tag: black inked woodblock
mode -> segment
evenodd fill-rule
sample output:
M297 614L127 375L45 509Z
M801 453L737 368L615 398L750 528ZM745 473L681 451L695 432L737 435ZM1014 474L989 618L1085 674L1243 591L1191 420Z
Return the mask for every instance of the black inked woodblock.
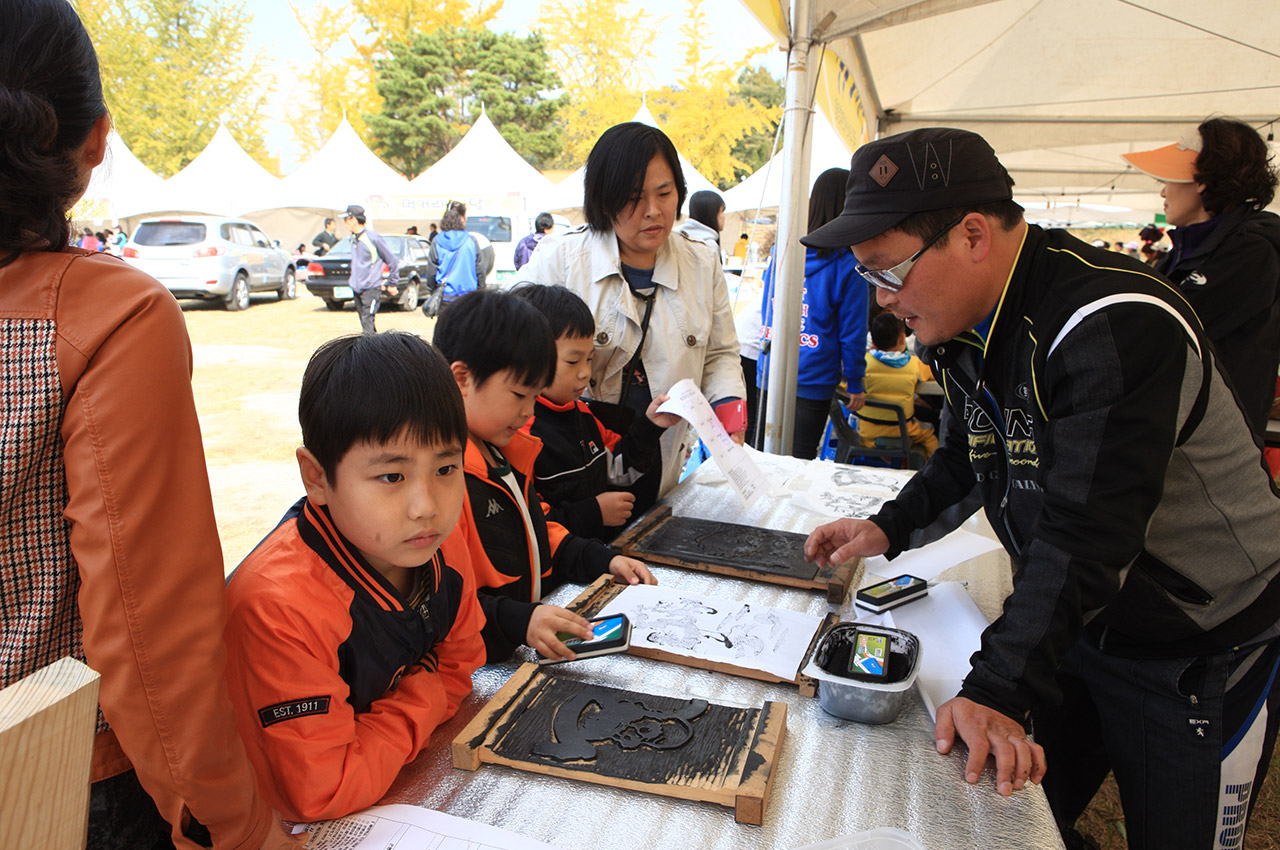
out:
M761 824L785 728L785 704L768 702L761 708L737 708L694 699L638 693L550 675L531 664L523 665L453 742L455 768L476 769L485 761L518 769L735 807L738 821Z

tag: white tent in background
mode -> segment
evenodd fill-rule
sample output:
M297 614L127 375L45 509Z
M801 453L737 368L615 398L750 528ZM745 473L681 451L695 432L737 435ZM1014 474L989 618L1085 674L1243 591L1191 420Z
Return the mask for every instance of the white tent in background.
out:
M378 219L385 217L389 197L405 193L409 181L376 155L364 142L344 116L332 135L313 156L279 181L274 192L245 216L263 228L266 233L289 248L300 243L309 247L312 239L322 228L324 218L338 217L338 213L352 203L365 207L375 228L379 228Z
M554 185L547 194L540 198L538 206L542 210L557 212L579 211L584 205L584 191L585 165ZM720 191L705 177L677 150L677 155L687 186L688 194L703 190ZM632 121L655 127L660 127L647 106L647 101L643 101Z
M344 116L341 122L327 141L310 159L279 181L276 194L262 209L292 207L325 210L341 210L350 204L372 207L371 199L404 193L410 181L381 159L367 146Z
M86 193L74 212L74 217L79 220L98 219L120 219L156 209L164 181L137 158L129 149L114 128L108 136L107 154L102 165L94 170Z
M408 194L434 196L465 201L472 198L484 199L515 194L530 198L545 194L553 184L519 154L501 135L486 113L482 112L477 120L453 149L409 183Z
M184 212L236 216L261 208L274 196L280 180L255 161L234 139L224 124L220 124L212 139L202 152L184 168L165 182L162 190L153 202L153 209L139 212Z
M723 193L727 212L741 211L754 213L758 209L772 210L778 208L783 197L783 156L781 151L740 183ZM815 111L813 120L812 145L808 182L810 186L823 171L833 167L848 168L852 152L832 127L830 122L822 112Z

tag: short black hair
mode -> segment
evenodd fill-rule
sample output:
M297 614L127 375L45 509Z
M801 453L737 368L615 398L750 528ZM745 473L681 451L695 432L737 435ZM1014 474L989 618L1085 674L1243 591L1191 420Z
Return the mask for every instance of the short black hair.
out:
M557 340L562 337L589 338L595 334L595 322L589 307L577 293L563 286L535 284L531 283L513 289L511 294L527 301L542 313L549 323L553 339Z
M905 332L905 324L890 312L882 312L872 319L870 331L873 344L877 350L885 351L894 349Z
M914 213L892 228L925 240L934 236L949 223L971 212L975 212L996 220L1005 231L1011 230L1024 220L1024 208L1013 200L1002 200L966 207L957 207ZM949 243L950 231L940 237L930 250L944 248Z
M1277 170L1271 162L1271 154L1265 141L1251 126L1234 119L1220 117L1207 120L1198 126L1203 148L1196 158L1194 180L1205 187L1201 195L1201 204L1212 217L1239 205L1245 205L1254 210L1264 209L1274 198L1277 182Z
M701 190L692 194L689 199L689 218L699 222L708 227L719 232L718 219L719 213L725 209L725 203L722 197L716 192L708 190Z
M345 218L355 218L360 225L365 225L367 222L366 216L357 214L347 214L344 218L345 222Z
M417 335L394 331L378 334L347 336L327 341L314 352L304 372L299 401L299 416L304 446L313 454L332 485L338 463L355 444L388 442L406 430L410 438L424 445L465 445L468 433L462 398L445 356Z
M675 214L678 218L687 195L687 187L676 150L670 139L660 129L638 122L627 122L610 128L604 132L594 145L587 159L584 182L584 216L589 227L595 232L608 232L621 211L633 202L642 189L648 165L655 156L662 155L672 170L677 188L678 202Z
M550 213L542 212L535 219L535 231L539 233L543 233L555 226L554 217Z
M323 226L326 227L331 224L334 223L335 219L330 217L326 217L323 222Z
M435 345L450 363L463 362L479 386L496 373L510 369L515 379L528 386L545 387L553 381L557 364L557 348L549 324L541 312L527 301L499 290L472 290L454 301L437 317L433 340Z

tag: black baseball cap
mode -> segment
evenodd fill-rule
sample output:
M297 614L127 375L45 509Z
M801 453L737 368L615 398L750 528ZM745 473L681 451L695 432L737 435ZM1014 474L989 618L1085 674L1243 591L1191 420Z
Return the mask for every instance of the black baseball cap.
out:
M343 218L354 216L365 217L365 209L361 206L352 204L348 206L343 214Z
M844 210L838 217L799 240L803 245L816 248L848 247L878 236L916 212L970 206L1012 199L1013 181L986 140L973 132L948 128L923 128L879 139L857 148L851 160Z

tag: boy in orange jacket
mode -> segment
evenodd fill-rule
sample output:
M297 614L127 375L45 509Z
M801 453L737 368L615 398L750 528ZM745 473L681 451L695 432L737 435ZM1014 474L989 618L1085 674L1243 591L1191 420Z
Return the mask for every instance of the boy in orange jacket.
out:
M544 656L571 660L575 656L556 635L564 633L590 638L586 619L557 606L540 604L543 595L566 581L586 583L605 573L630 583L657 583L642 562L619 555L599 541L574 535L549 518L534 485L534 464L542 442L522 430L533 414L535 398L555 377L557 350L547 319L527 301L496 290L476 290L454 301L437 319L433 342L447 359L463 398L468 434L464 463L467 497L459 524L467 542L485 616L484 638L489 662L506 660L520 644L531 646Z
M461 460L468 433L461 399L445 359L416 335L389 333L335 339L317 349L304 373L299 410L304 444L296 453L306 495L246 558L228 581L228 683L240 730L266 796L289 819L306 821L340 817L378 802L403 766L414 759L471 690L471 673L484 662L483 621L465 541L454 531L466 496Z

